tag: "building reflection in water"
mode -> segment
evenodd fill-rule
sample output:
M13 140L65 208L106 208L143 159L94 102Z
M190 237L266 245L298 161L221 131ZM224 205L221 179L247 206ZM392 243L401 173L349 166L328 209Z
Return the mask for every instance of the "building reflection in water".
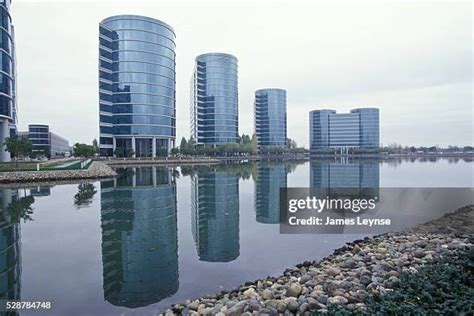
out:
M210 262L227 262L237 259L240 253L239 232L239 177L237 172L211 171L201 171L192 175L191 203L192 205L192 231L198 254L200 260Z
M256 219L258 223L273 224L278 224L280 221L280 188L287 188L287 180L288 168L284 165L277 165L273 166L259 163L257 167L257 176L255 190L255 201Z
M104 299L114 305L132 308L144 306L155 303L177 292L179 284L178 259L176 182L168 168L149 167L118 169L119 176L114 180L105 181L101 182L101 212L103 279Z
M35 197L43 197L50 196L51 194L51 186L36 186L29 189L31 195Z
M323 199L327 198L334 199L351 200L364 198L365 199L376 199L376 204L379 200L379 162L368 160L352 160L345 157L333 160L313 161L310 162L310 185L311 195ZM318 233L340 233L347 232L345 225L340 225L332 226L324 225L316 228ZM336 219L342 219L356 216L363 213L345 212L339 212L339 209L333 209L335 212L326 213L329 218Z
M19 195L18 190L2 189L0 195L1 200L0 203L1 210L0 211L0 300L19 300L21 288L21 246L20 219L17 215L15 204L18 205ZM15 316L15 311L10 314Z
M320 189L322 193L329 195L334 192L339 188L349 189L354 196L364 197L363 196L371 197L379 195L380 169L379 161L365 160L348 160L346 157L339 160L323 161L310 161L310 188L315 189Z

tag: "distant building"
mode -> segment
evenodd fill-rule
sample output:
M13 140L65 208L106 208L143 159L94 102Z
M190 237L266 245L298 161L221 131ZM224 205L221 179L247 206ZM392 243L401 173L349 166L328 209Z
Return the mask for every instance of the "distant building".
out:
M164 22L148 17L132 15L120 15L107 18L100 23L99 30L99 81L100 151L102 156L113 156L117 153L116 148L122 154L127 151L133 151L136 157L154 157L164 151L166 153L175 146L176 130L176 105L175 52L175 34L173 28Z
M375 108L361 108L354 109L349 113L338 114L333 110L316 110L310 112L310 151L327 148L333 148L343 153L348 151L351 148L379 148L379 109Z
M32 148L33 154L39 155L43 155L50 158L61 157L66 155L71 152L71 148L67 139L56 134L50 131L49 127L48 125L30 124L27 132L18 132L19 136L29 139L31 141L33 149Z
M238 125L238 62L237 58L231 55L222 53L209 53L201 55L196 58L194 71L191 82L190 118L191 126L191 135L198 145L217 145L222 144L237 143L239 138Z
M2 39L0 45L1 51L1 55L0 106L0 161L11 161L10 153L5 151L4 140L9 137L16 134L17 116L16 87L16 62L14 29L9 11L10 11L11 0L4 0L0 2L1 26L0 31Z
M286 91L282 89L260 89L255 92L254 112L255 120L255 132L258 142L258 146L286 146L287 132Z

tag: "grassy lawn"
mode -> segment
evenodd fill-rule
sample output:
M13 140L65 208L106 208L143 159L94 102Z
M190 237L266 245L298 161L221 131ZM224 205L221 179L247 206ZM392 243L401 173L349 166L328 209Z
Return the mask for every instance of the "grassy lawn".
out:
M19 170L23 171L32 170L36 170L36 162L17 162L19 163L11 162L3 162L5 163L0 163L0 172L16 171Z

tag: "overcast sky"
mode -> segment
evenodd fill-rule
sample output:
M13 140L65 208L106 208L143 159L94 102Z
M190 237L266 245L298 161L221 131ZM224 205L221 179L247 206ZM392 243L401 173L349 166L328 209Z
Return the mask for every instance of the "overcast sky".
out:
M253 133L253 99L255 89L270 87L287 89L288 135L300 145L308 146L308 111L327 107L344 113L355 107L379 107L381 112L381 140L383 144L395 142L408 145L473 145L472 58L473 54L472 21L473 8L470 2L455 3L399 2L380 3L368 2L355 4L287 1L158 1L40 1L14 0L11 9L16 31L18 69L19 127L24 131L30 123L48 123L53 131L68 138L72 142L90 142L98 136L98 22L109 16L119 14L134 14L150 16L170 24L176 30L177 114L177 139L189 135L189 84L195 56L208 52L227 52L235 55L239 61L239 133Z

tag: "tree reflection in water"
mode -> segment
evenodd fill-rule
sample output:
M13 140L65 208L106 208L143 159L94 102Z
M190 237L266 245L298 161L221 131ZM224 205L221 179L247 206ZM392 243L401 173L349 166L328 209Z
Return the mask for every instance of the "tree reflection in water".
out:
M78 192L75 194L74 199L74 206L78 209L90 207L94 196L97 192L93 184L91 183L83 183L78 185Z

